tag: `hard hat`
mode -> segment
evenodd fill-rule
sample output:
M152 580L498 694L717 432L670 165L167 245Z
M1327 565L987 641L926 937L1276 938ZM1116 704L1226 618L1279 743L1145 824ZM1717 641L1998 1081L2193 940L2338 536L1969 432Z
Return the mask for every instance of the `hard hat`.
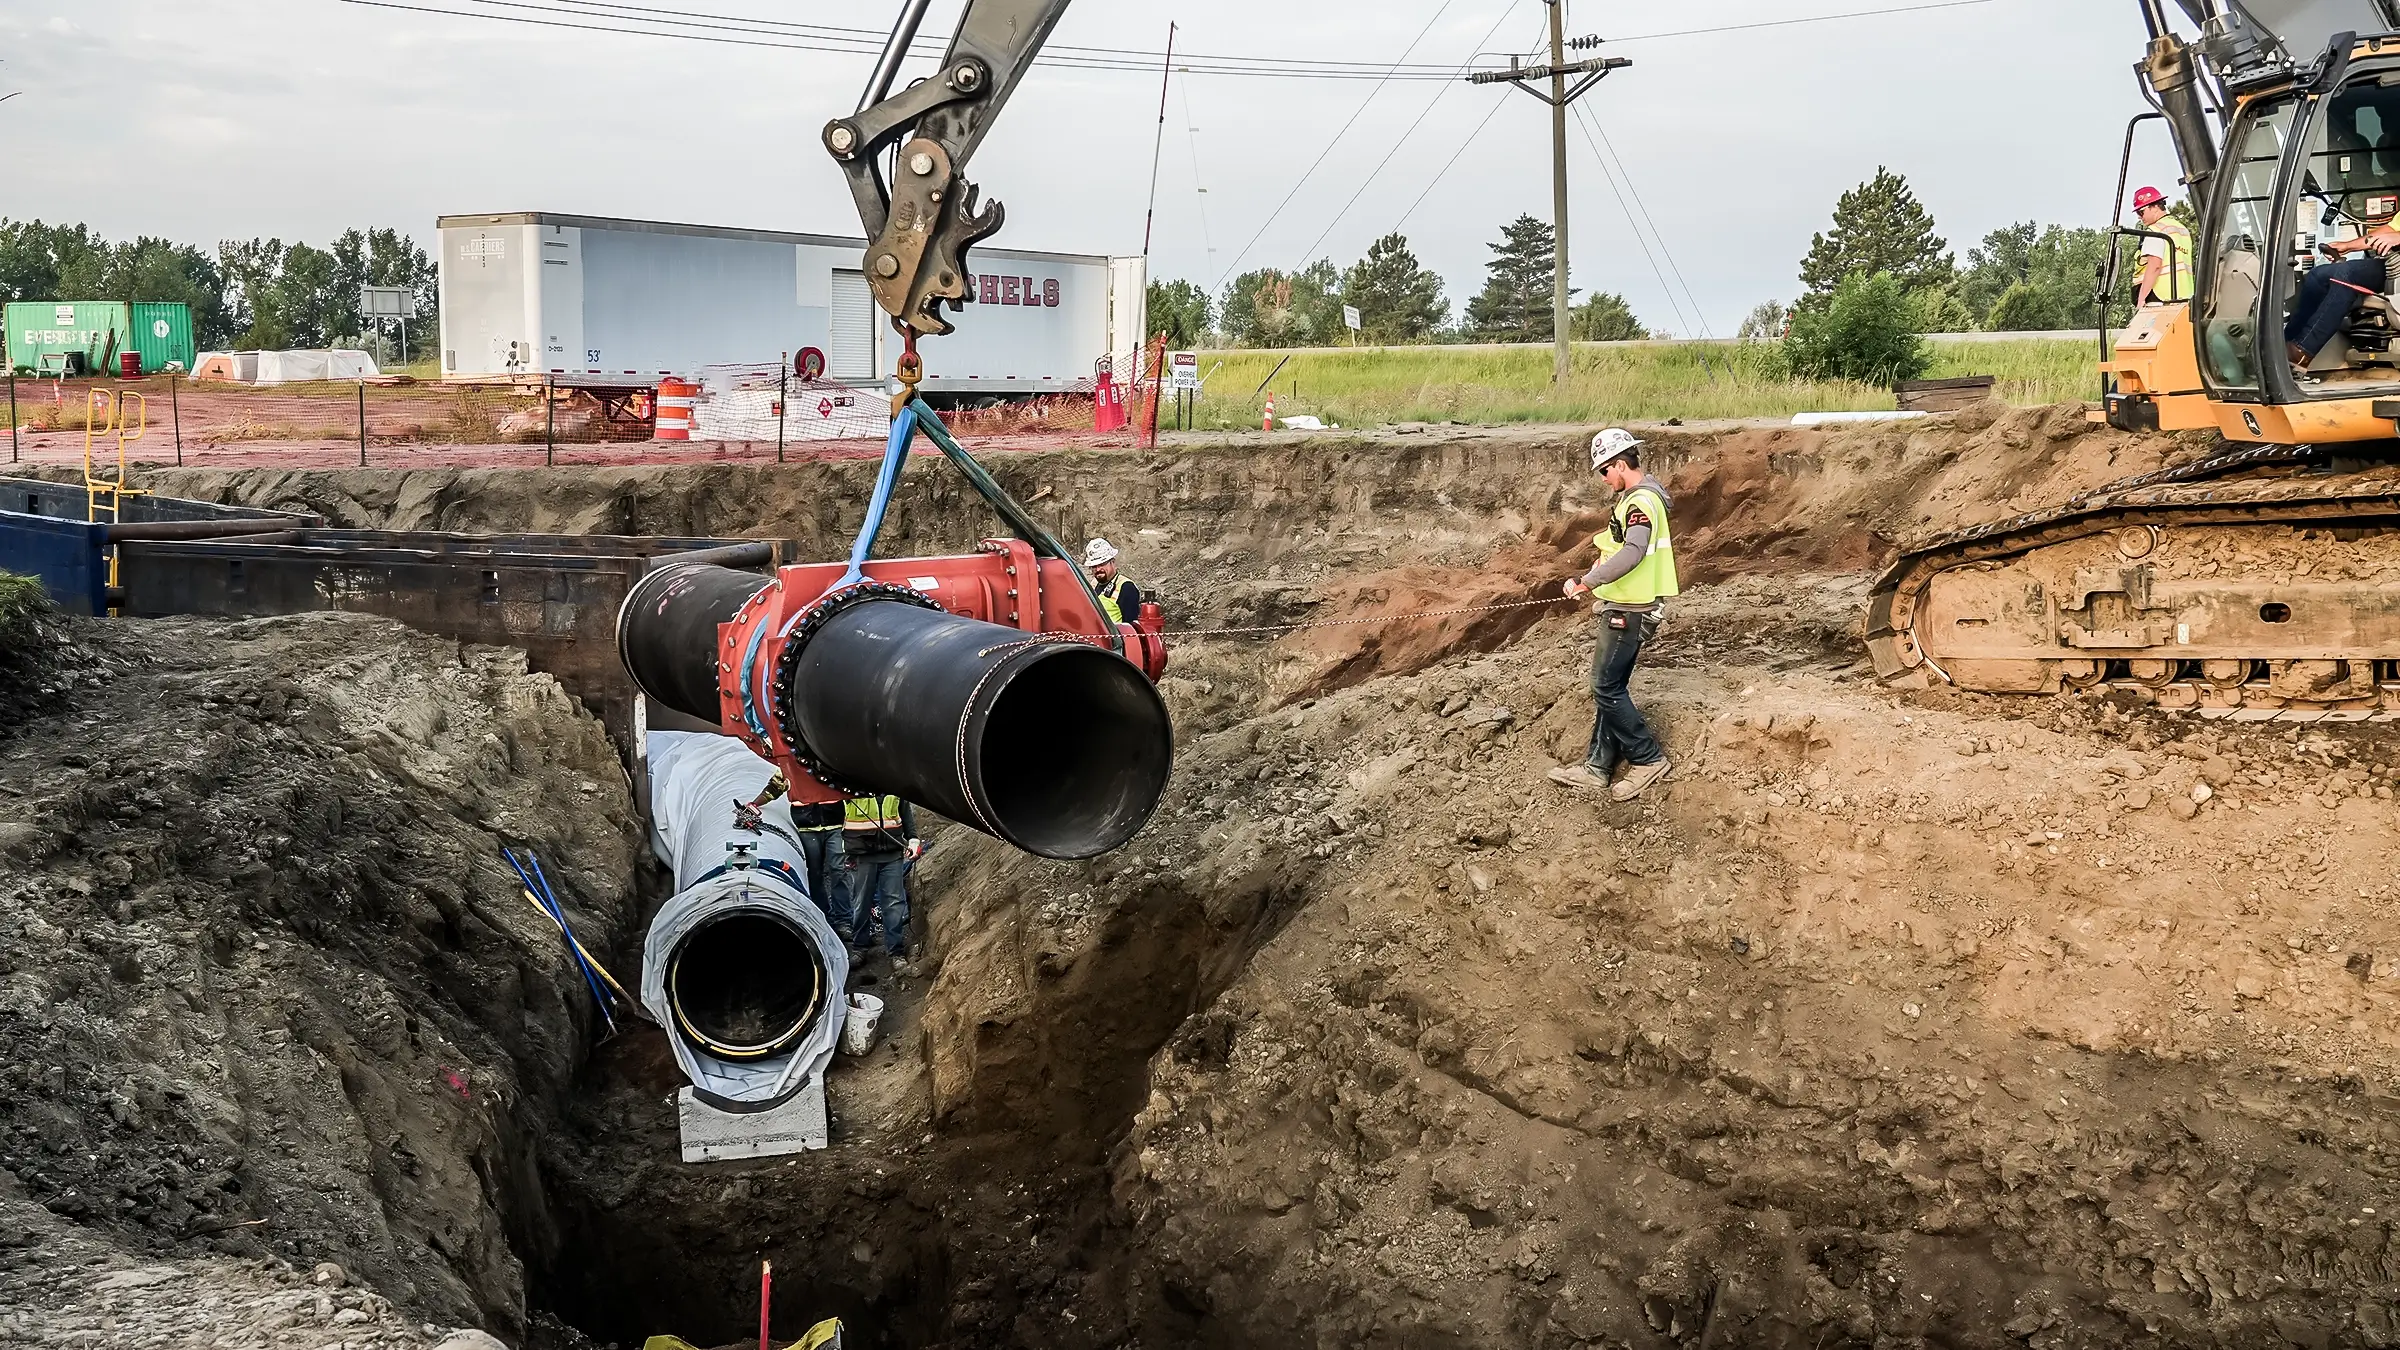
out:
M1082 556L1082 564L1087 567L1095 567L1113 562L1119 557L1118 550L1104 538L1093 538L1087 545Z
M2153 186L2145 186L2137 190L2132 200L2132 207L2137 212L2155 205L2165 205L2166 198L2162 191Z
M1640 446L1642 442L1626 430L1619 428L1609 428L1597 434L1591 443L1591 458L1593 471L1599 471L1611 461Z

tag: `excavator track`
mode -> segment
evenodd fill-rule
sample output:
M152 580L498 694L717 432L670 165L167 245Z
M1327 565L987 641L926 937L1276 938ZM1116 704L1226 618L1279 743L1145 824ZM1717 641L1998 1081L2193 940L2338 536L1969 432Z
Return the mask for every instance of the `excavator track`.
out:
M2033 695L2123 687L2163 707L2234 720L2400 720L2400 464L2328 473L2315 446L2238 447L2187 465L2115 482L2046 510L1937 537L1905 551L1871 592L1865 637L1879 675L1895 683Z

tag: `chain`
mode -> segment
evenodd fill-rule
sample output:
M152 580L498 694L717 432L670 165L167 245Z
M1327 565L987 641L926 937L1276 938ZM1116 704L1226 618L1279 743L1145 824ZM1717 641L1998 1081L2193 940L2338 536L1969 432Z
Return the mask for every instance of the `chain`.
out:
M923 364L917 348L919 334L916 329L895 319L894 326L903 336L903 351L898 361L895 379L900 387L892 397L892 413L896 420L914 397L923 377Z
M1167 641L1280 634L1307 630L1415 621L1581 602L1561 596L1400 614L1277 625L1163 631L1155 636ZM980 659L1045 645L1069 644L1100 645L1102 640L1089 634L1055 631L1030 634L1024 638L980 650L977 654Z
M1291 624L1170 631L1162 635L1174 640L1281 634L1317 629L1423 620L1580 602L1563 596L1434 610L1403 614L1304 622Z

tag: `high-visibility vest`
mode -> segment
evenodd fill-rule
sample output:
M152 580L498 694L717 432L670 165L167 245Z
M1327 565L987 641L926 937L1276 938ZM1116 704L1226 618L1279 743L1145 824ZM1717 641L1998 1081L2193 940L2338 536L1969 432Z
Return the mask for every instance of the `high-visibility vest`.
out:
M1665 500L1656 490L1642 486L1622 495L1613 509L1611 530L1595 535L1593 542L1604 560L1626 545L1622 541L1629 513L1636 504L1643 506L1650 517L1652 532L1648 553L1628 574L1597 589L1602 601L1627 605L1645 605L1680 594Z
M1121 597L1128 580L1121 575L1095 589L1102 608L1110 624L1123 624L1129 620L1122 610Z
M2154 232L2168 236L2170 242L2170 258L2163 263L2161 275L2151 291L2154 301L2174 303L2193 299L2194 257L2192 236L2188 227L2180 220L2170 215L2160 219Z
M900 813L900 800L895 796L885 796L880 798L854 797L844 801L845 830L849 832L867 833L888 831L896 835L903 829Z

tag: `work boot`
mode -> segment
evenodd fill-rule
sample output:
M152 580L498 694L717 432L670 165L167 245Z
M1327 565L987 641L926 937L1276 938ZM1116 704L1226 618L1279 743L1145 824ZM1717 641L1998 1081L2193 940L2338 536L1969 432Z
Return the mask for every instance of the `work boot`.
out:
M1610 784L1606 775L1588 764L1579 764L1569 767L1554 767L1547 772L1547 778L1551 781L1573 789L1597 793L1610 791Z
M891 959L891 972L895 979L907 979L916 973L914 965L903 955L894 954Z
M1631 801L1651 785L1667 777L1671 770L1671 762L1663 757L1652 764L1632 766L1611 789L1612 798L1619 802Z

